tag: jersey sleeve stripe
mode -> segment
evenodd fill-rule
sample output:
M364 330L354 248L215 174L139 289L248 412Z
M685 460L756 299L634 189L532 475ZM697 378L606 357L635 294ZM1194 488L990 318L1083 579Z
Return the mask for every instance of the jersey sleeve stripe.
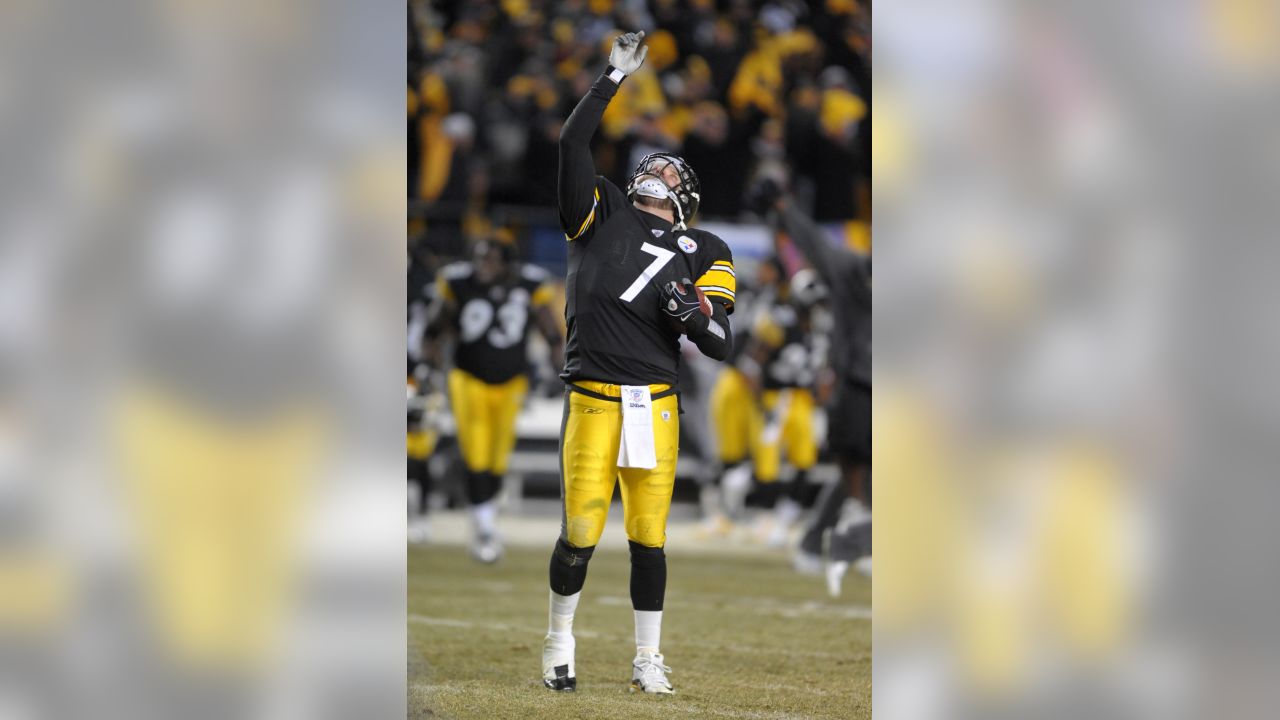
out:
M734 297L730 294L726 294L718 291L703 291L707 297L715 297L722 298L726 300L731 304L735 301Z
M714 285L698 285L699 288L702 289L704 293L710 293L714 292L723 294L732 299L735 295L734 291L728 288Z
M713 268L700 277L697 284L701 284L707 282L729 286L736 286L736 276L729 272L724 271L722 268Z
M726 261L717 261L712 264L711 270L716 270L726 272L736 277L732 264Z
M595 217L596 210L599 204L599 190L598 187L595 191L593 205L592 209L576 233L572 236L566 236L569 241L573 241L582 235L589 226Z

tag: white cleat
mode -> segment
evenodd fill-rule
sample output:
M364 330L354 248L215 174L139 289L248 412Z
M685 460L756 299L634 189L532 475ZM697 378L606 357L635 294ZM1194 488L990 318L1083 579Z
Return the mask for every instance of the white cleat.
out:
M674 694L674 690L666 675L672 669L663 664L664 657L658 653L639 653L633 661L633 676L629 692L641 691L650 694L661 694L665 695Z
M503 547L501 542L496 535L488 535L477 538L471 549L471 553L474 560L484 564L492 564L497 562L503 555Z
M829 563L826 568L826 578L829 595L833 598L838 598L841 593L843 579L849 567L850 563L846 561L834 561Z
M854 567L857 572L867 578L872 578L872 556L868 555L858 559L854 564Z
M824 568L823 560L821 556L816 554L810 553L803 550L799 550L793 555L792 562L793 569L800 574L816 576L823 574Z
M408 540L410 544L420 545L427 544L431 541L432 537L430 526L427 521L424 519L416 522L411 521L408 530Z
M544 686L556 692L576 692L576 677L574 665L574 654L575 644L571 635L567 641L554 638L549 634L544 640L542 666Z

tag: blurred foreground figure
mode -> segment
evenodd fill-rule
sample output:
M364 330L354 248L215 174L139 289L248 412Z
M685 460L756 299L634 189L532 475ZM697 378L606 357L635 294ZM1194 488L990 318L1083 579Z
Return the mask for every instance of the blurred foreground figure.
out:
M639 45L644 33L627 33L615 39L609 65L570 115L561 132L558 187L560 220L569 244L565 315L568 330L564 379L567 383L561 439L563 522L550 562L550 613L542 664L544 686L564 693L576 689L572 624L591 557L603 531L615 483L621 481L625 528L631 552L631 599L635 614L636 652L632 668L632 691L661 694L674 692L659 647L667 568L664 547L678 454L680 335L686 335L704 355L724 361L733 343L728 317L735 299L736 283L730 251L720 237L688 227L699 206L699 180L685 161L664 152L643 157L624 191L597 174L589 144L609 103L628 74L639 69L648 51Z
M871 499L870 486L871 448L871 273L869 260L832 243L826 232L796 208L773 180L766 179L753 189L752 204L795 244L829 289L834 328L831 335L830 364L837 374L836 388L828 408L828 446L840 464L841 480L824 490L815 517L802 540L796 564L802 567L820 553L826 554L829 591L838 596L844 575L851 563L871 554Z
M721 471L712 482L700 488L700 499L704 520L704 534L724 536L732 532L732 524L743 520L745 500L752 485L753 462L763 422L758 404L754 398L751 374L759 372L759 363L745 351L752 346L752 329L758 317L770 309L784 290L785 271L776 256L758 264L754 292L745 298L740 291L732 323L735 344L711 391L708 425L715 433Z
M433 354L439 355L445 335L454 337L452 367L447 378L449 398L455 421L456 435L466 469L466 489L474 530L473 555L479 562L494 563L502 556L502 544L496 528L497 498L515 440L515 421L528 389L527 341L530 325L536 324L552 349L552 363L560 367L562 340L550 308L555 295L544 270L515 262L513 245L486 239L473 246L473 260L444 266L437 279L438 313L428 335L434 339Z
M780 548L785 546L789 530L805 508L811 506L816 488L808 483L808 473L817 462L818 448L812 422L815 406L814 388L824 353L819 351L824 341L816 336L813 321L819 304L827 293L811 269L796 272L782 293L757 313L742 363L751 393L755 414L759 417L754 444L755 502L768 512L761 516L757 535L771 547ZM780 482L784 453L786 460L794 469L794 477L784 496Z

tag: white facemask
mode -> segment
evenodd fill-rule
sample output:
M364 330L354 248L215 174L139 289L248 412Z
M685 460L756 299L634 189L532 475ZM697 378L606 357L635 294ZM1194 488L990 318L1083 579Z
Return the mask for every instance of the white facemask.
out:
M671 199L671 192L667 185L657 178L649 177L637 184L634 191L636 194L658 199Z

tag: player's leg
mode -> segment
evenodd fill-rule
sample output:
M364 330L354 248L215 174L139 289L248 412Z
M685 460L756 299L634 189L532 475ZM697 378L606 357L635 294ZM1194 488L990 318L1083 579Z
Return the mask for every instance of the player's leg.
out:
M808 475L817 460L817 446L814 437L812 419L814 408L813 396L809 390L797 388L790 390L782 430L782 442L788 461L795 469L795 474L787 489L786 495L779 499L776 510L775 523L768 542L771 547L784 547L789 537L789 532L804 510L813 502Z
M781 467L782 437L782 422L786 398L783 392L769 389L763 393L761 399L761 417L760 430L753 457L754 465L753 487L750 502L764 511L757 519L754 531L757 540L767 539L773 526L774 512L781 489L779 482Z
M849 489L850 497L846 502L836 527L828 531L829 535L826 541L828 589L833 596L838 596L845 572L856 561L864 573L870 574L871 535L872 529L870 485L871 486L871 393L869 386L846 384L832 409L834 438L838 438L832 445L833 454L840 460L843 481Z
M676 396L669 396L653 402L653 433L657 463L654 469L623 468L619 471L626 529L632 563L630 589L635 621L637 655L633 662L632 689L650 693L669 694L673 690L664 673L669 671L660 652L661 626L667 576L665 551L666 525L671 503L679 444L679 416Z
M515 422L528 386L527 378L523 375L501 384L485 386L483 411L486 415L489 442L483 470L475 474L472 478L479 502L472 505L472 509L477 529L476 557L484 562L493 562L502 556L503 548L497 528L498 498L510 454L515 442Z
M750 481L749 468L745 467L750 444L751 420L749 414L750 396L740 371L731 367L721 372L712 390L710 404L710 424L715 434L721 471L712 482L700 488L700 501L707 533L722 534L729 529L729 520L738 516Z
M589 397L577 392L566 391L560 446L562 528L550 560L549 575L550 593L549 626L543 649L543 677L545 686L558 691L572 691L577 687L574 660L573 620L587 572L587 565L603 531L617 475L617 458L621 426L621 403Z
M466 372L454 368L449 375L450 404L454 414L457 440L466 470L466 492L473 530L472 554L475 559L482 562L494 562L499 556L490 546L496 527L496 507L492 502L496 491L488 476L492 439L492 418L489 410L491 386Z

